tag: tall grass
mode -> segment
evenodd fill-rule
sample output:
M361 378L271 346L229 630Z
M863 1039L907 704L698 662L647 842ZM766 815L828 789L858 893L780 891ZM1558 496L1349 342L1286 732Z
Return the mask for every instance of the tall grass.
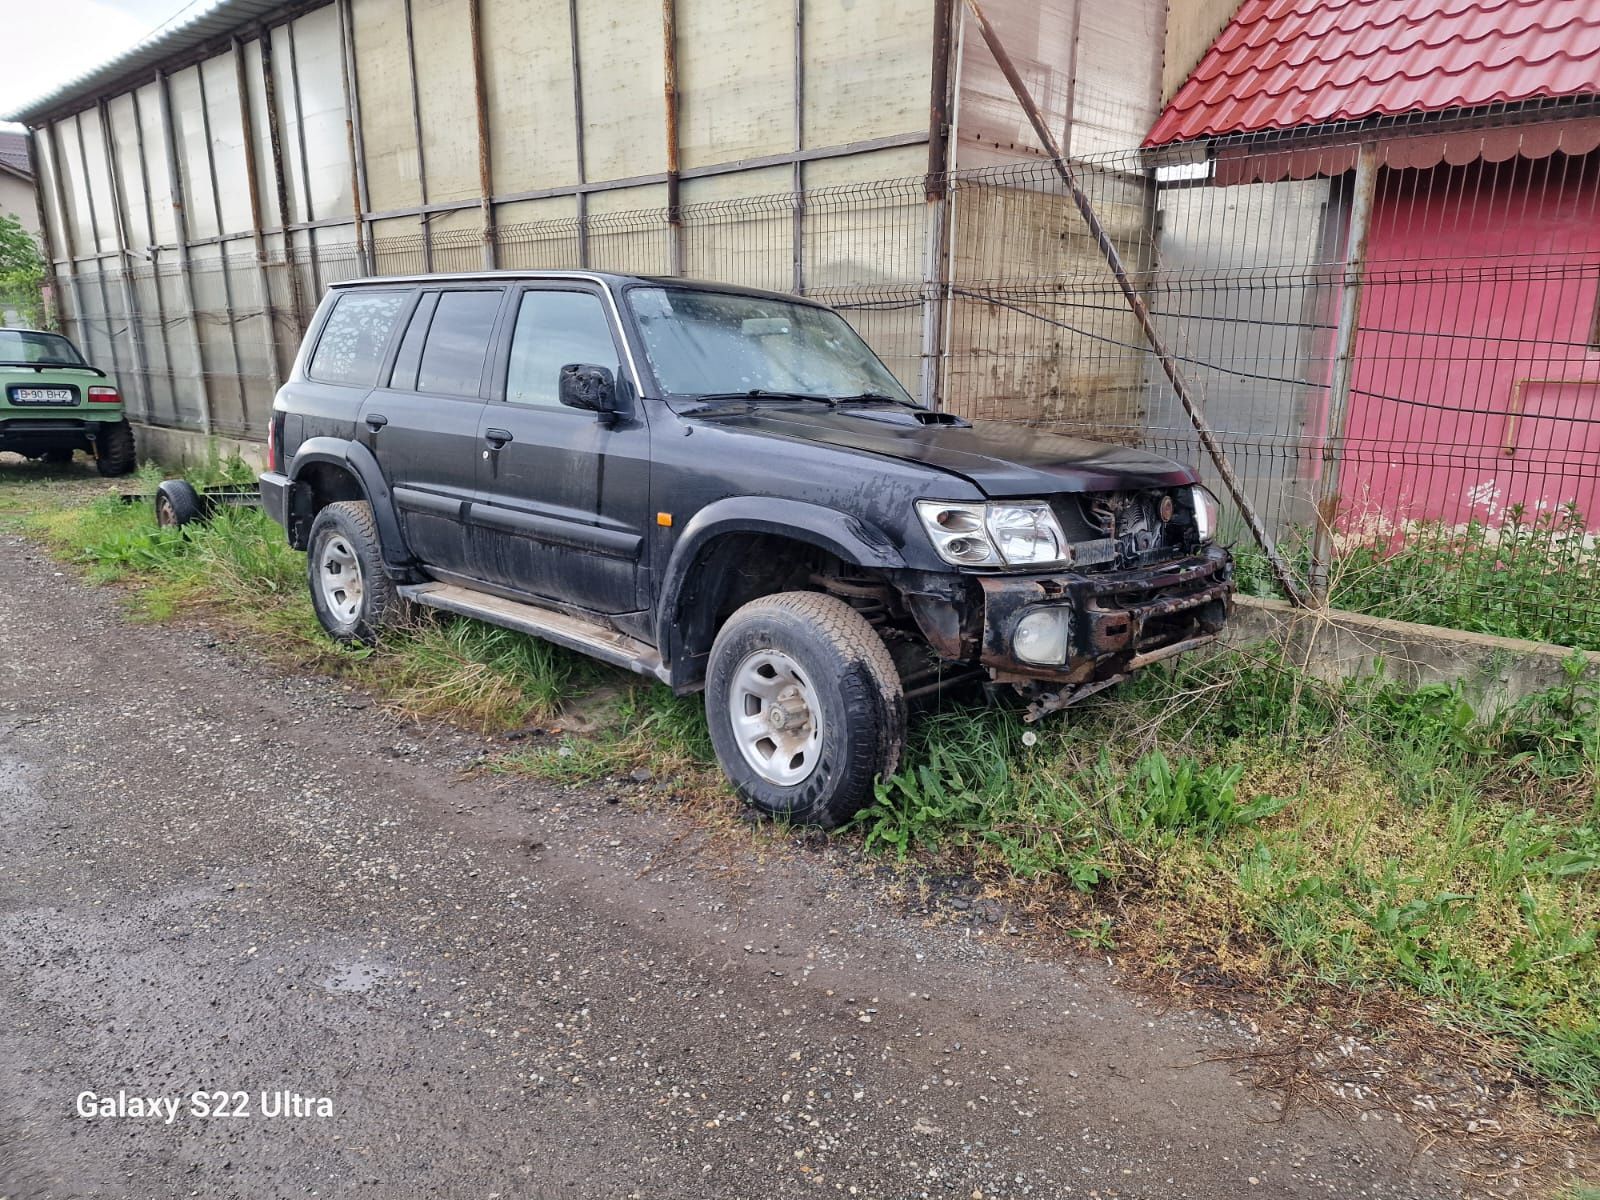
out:
M1330 570L1330 603L1336 608L1394 619L1600 651L1600 540L1586 533L1585 521L1574 505L1532 514L1512 506L1497 523L1472 522L1458 527L1437 522L1413 522L1396 531L1375 530L1370 536L1345 539ZM1278 594L1263 555L1251 544L1235 545L1240 590L1263 597ZM1286 549L1304 574L1309 564L1308 539L1302 531L1285 538Z
M137 584L128 597L133 614L144 619L161 620L183 615L208 617L282 660L342 674L382 691L396 710L415 716L444 716L479 729L508 729L554 717L580 684L604 675L604 669L540 640L465 619L418 614L389 639L382 654L336 646L320 631L308 598L305 556L289 548L281 530L257 508L219 508L209 521L177 528L156 527L149 507L106 495L84 506L62 508L31 516L27 526L71 560L84 565L91 582ZM151 491L159 478L141 480Z
M1330 689L1273 658L1234 654L1146 673L1117 696L1089 701L1025 746L1018 716L991 708L949 711L918 727L906 769L885 782L857 822L867 847L905 859L960 864L995 882L1032 879L1087 893L1085 904L1114 917L1113 937L1175 970L1207 960L1232 977L1266 987L1398 987L1432 1001L1447 1019L1514 1044L1528 1073L1544 1078L1571 1109L1600 1116L1600 708L1576 664L1565 686L1494 715L1479 714L1456 688L1409 690L1369 679Z

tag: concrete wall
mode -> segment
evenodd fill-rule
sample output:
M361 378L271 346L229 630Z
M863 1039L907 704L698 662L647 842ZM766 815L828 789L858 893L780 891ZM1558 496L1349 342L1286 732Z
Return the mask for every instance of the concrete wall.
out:
M1567 665L1577 659L1586 679L1600 680L1600 653L1581 652L1541 643L1414 624L1334 610L1298 610L1282 601L1240 597L1223 643L1230 646L1271 645L1314 676L1332 682L1375 673L1413 687L1436 683L1458 684L1480 710L1494 711L1528 696L1559 687L1568 680Z

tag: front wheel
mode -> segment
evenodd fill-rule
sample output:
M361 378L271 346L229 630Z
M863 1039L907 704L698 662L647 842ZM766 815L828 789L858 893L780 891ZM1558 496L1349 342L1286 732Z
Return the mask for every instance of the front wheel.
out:
M896 668L884 644L867 620L842 600L818 593L789 592L756 599L737 610L719 631L709 658L705 703L712 740L723 769L742 797L764 812L800 823L832 828L849 820L871 796L875 779L894 773L905 736L905 701Z
M364 501L342 501L327 505L317 515L310 532L307 554L308 580L313 607L323 628L337 641L367 645L375 643L382 629L397 620L402 602L384 568L379 537L370 505Z

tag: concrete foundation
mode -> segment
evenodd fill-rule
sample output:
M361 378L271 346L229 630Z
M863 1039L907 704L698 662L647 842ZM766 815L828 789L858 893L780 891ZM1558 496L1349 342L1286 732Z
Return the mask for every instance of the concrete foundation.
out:
M1579 656L1586 677L1600 682L1600 653L1575 651L1547 644L1410 623L1340 611L1306 611L1277 600L1240 597L1224 642L1234 646L1268 643L1282 647L1287 657L1316 677L1335 682L1358 675L1376 673L1409 685L1460 682L1469 698L1485 711L1501 708L1524 697L1559 686L1567 680L1567 663Z
M217 459L225 459L235 454L256 469L264 471L266 447L260 442L205 435L201 433L133 423L139 461L153 461L164 467L176 470L198 466Z

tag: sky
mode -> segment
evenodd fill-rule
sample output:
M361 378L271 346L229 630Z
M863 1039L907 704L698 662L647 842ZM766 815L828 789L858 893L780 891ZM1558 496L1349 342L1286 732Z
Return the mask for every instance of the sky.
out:
M7 113L128 49L172 17L209 0L137 0L0 0L0 20L6 29L6 70L0 73L0 114Z

